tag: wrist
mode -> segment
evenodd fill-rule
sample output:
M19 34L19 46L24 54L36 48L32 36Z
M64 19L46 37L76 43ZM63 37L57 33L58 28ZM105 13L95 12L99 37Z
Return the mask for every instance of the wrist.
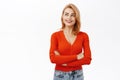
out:
M77 56L77 60L81 59L80 58L78 54Z

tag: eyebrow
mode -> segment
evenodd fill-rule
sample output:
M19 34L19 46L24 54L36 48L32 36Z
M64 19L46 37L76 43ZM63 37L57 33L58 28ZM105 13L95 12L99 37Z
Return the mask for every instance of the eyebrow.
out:
M68 14L68 12L63 12L66 13ZM70 14L74 14L76 13L72 13Z

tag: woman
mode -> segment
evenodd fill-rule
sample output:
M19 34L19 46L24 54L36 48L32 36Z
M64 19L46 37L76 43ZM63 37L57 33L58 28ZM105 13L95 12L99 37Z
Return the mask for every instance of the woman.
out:
M55 68L54 79L55 80L84 80L83 74L82 65L86 65L90 64L91 60L91 52L89 44L89 38L87 34L87 33L80 31L81 24L80 21L80 16L78 8L73 4L67 4L63 10L61 18L62 23L62 27L60 31L58 31L54 32L51 36L50 51L50 58L51 62L56 64Z

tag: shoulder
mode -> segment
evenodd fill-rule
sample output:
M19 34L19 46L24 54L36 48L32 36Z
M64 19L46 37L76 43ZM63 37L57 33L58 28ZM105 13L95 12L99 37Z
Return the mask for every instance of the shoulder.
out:
M86 36L88 36L88 33L81 31L77 34L79 35Z
M83 37L84 38L89 38L88 33L81 31L78 33L78 35Z
M51 34L51 37L56 37L60 35L62 31L63 30L58 30L60 31L56 31Z

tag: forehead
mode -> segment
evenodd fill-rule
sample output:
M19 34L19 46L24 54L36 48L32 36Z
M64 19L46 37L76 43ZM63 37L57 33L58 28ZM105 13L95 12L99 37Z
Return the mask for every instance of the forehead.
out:
M68 8L67 7L64 11L64 13L76 13L72 10L74 9Z

